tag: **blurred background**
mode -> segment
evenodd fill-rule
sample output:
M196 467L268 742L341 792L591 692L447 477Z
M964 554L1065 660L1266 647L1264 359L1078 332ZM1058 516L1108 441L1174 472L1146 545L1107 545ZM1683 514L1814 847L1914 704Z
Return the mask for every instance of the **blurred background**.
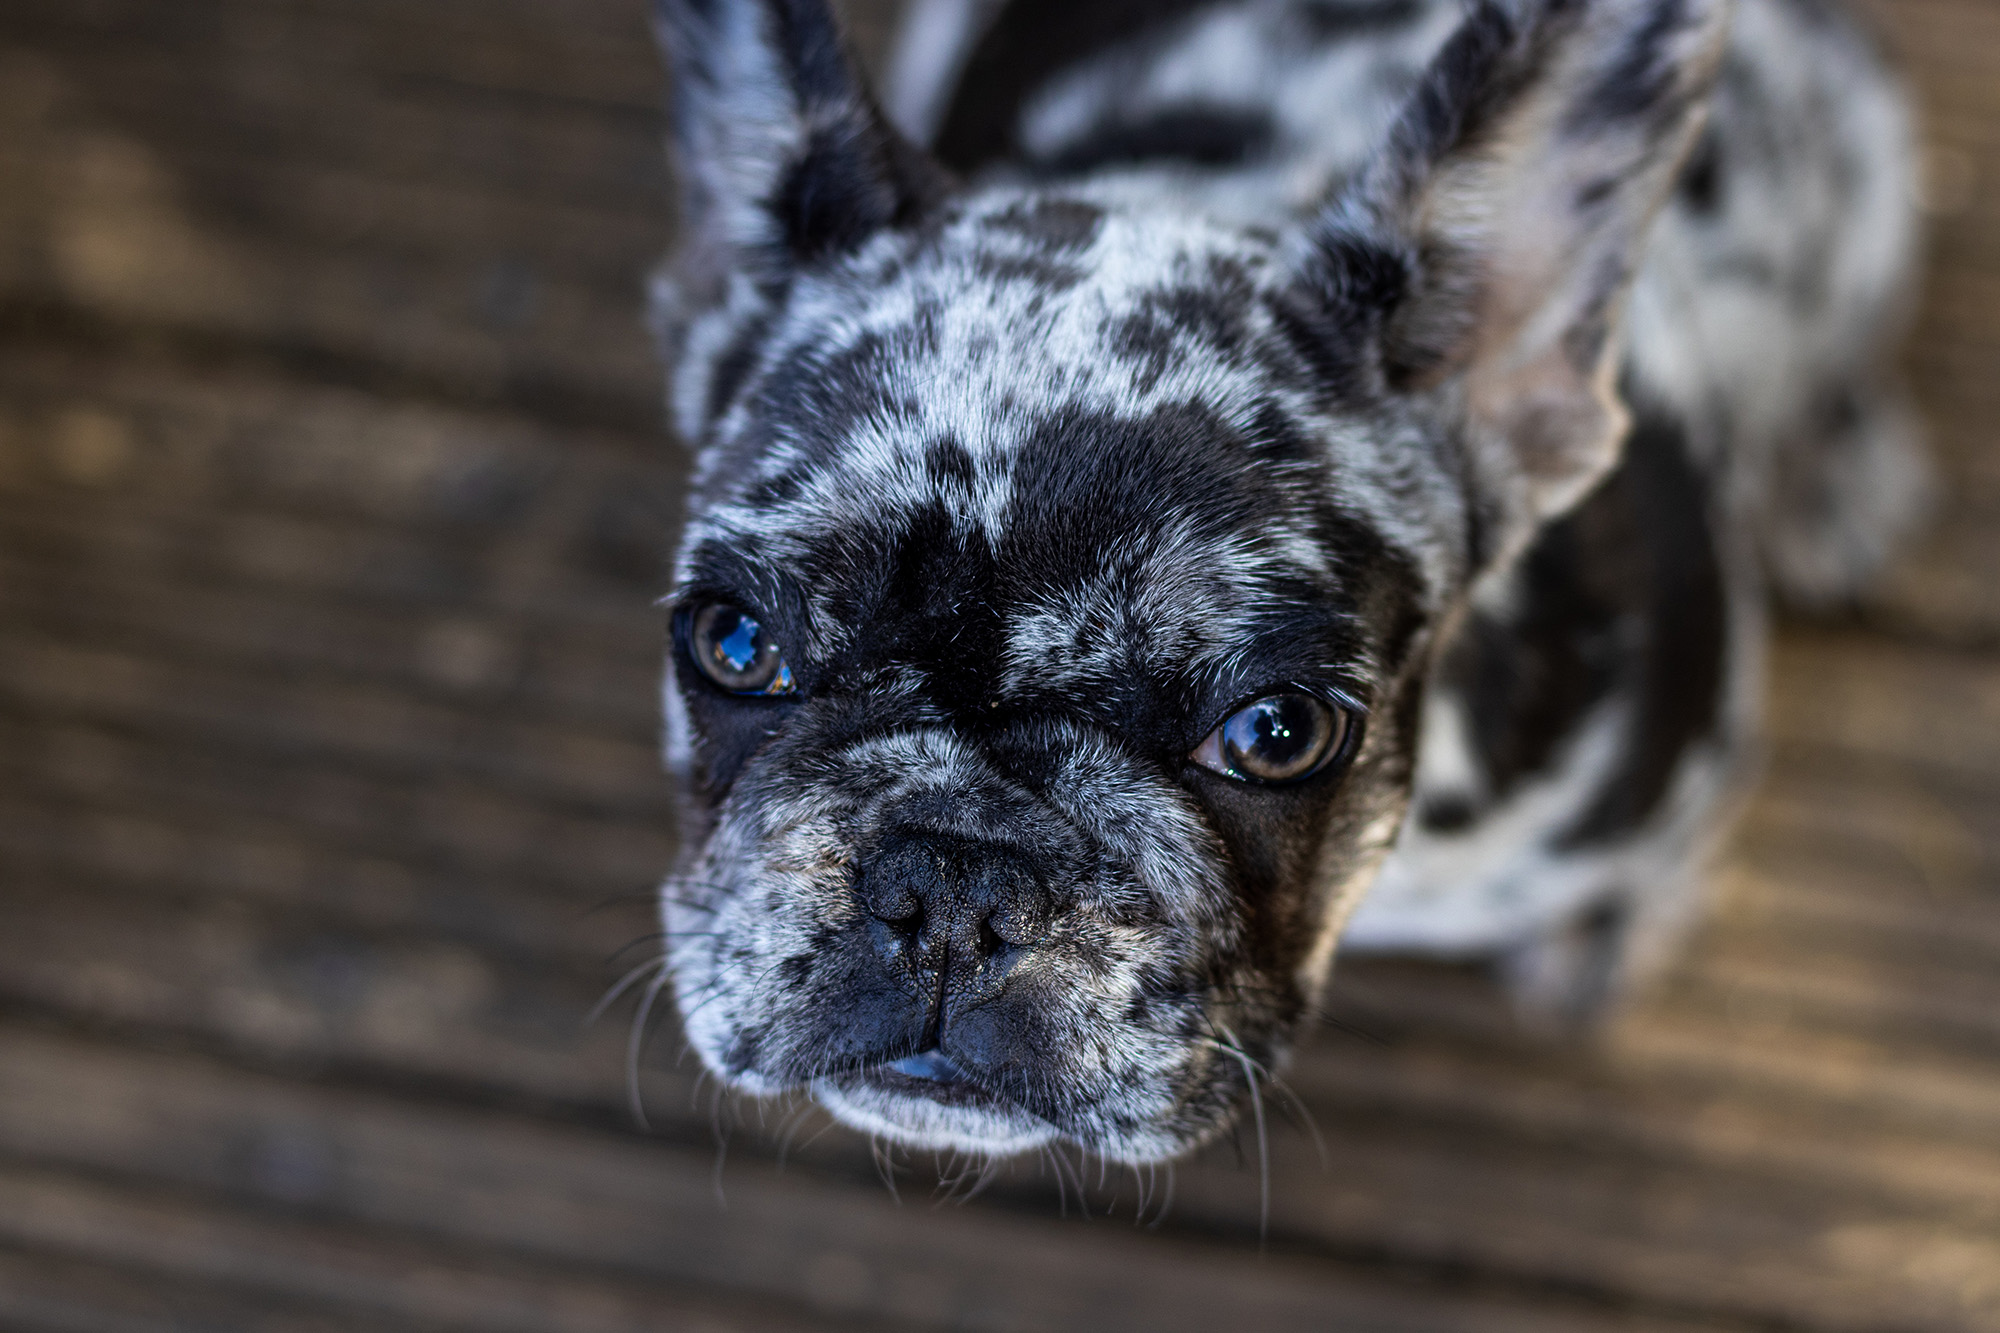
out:
M1774 654L1772 768L1721 876L1713 921L1662 988L1594 1046L1543 1044L1518 1033L1477 975L1402 964L1346 968L1272 1115L1267 1239L1254 1132L1168 1174L1134 1177L1065 1158L1027 1162L964 1204L950 1165L887 1157L802 1110L719 1105L661 1025L642 1057L643 1129L627 1103L628 1002L586 1026L592 1003L651 948L647 894L674 852L654 744L663 562L684 464L663 431L640 279L671 241L657 69L640 0L0 0L0 1326L13 1330L1248 1329L1758 1332L2000 1330L2000 294L2000 6L1989 0L1871 0L1924 106L1933 263L1911 360L1946 478L1940 519L1866 603L1834 619L1787 623ZM878 54L893 3L854 6L859 42Z

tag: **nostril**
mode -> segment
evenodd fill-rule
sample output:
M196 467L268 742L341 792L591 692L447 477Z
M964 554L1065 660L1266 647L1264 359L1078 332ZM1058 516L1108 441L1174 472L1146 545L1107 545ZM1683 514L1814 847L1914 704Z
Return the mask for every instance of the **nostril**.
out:
M863 909L876 920L905 934L913 934L920 925L925 914L924 904L931 874L926 859L918 848L906 842L889 844L863 865L854 883L855 895Z
M1045 913L1011 910L996 913L981 924L982 943L992 952L1005 948L1031 948L1040 945L1050 932Z
M1015 947L1036 947L1047 936L1053 916L1052 898L1042 878L1020 861L1009 858L998 862L990 869L987 889L992 910L982 925L982 934L989 935L1001 945Z
M1009 941L997 931L992 917L978 923L978 946L982 956L997 955L1009 947Z
M883 923L913 932L920 926L923 916L922 905L915 899L906 895L886 899L878 898L864 898L864 905L870 915Z

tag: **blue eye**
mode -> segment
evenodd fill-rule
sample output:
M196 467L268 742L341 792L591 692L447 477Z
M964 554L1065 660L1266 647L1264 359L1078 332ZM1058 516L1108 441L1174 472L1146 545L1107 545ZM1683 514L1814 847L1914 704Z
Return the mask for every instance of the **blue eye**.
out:
M690 650L696 666L711 682L731 693L755 696L777 696L793 694L796 688L790 669L776 643L757 620L739 608L723 603L710 603L697 610L691 623Z
M1224 720L1190 756L1194 762L1229 777L1266 784L1282 784L1301 780L1315 773L1343 748L1350 725L1349 714L1311 695L1292 691L1260 698Z

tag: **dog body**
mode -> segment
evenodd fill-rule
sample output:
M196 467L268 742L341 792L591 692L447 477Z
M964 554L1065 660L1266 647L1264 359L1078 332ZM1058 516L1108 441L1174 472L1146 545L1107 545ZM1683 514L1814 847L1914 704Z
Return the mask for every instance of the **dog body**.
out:
M691 1043L731 1084L758 1094L808 1088L846 1121L906 1141L1002 1153L1062 1137L1126 1161L1169 1157L1213 1132L1286 1045L1345 930L1347 946L1497 959L1531 1014L1587 1018L1658 958L1690 915L1702 865L1753 754L1765 577L1807 597L1838 596L1868 570L1914 507L1920 473L1880 360L1911 256L1908 124L1866 45L1816 0L1743 0L1730 38L1723 0L1005 0L919 0L889 85L900 136L855 80L821 0L665 0L691 235L659 293L678 426L699 457L680 565L667 700L669 764L687 781L690 866L666 894L672 971Z
M1693 913L1704 860L1753 756L1766 558L1799 596L1821 600L1852 588L1911 519L1923 480L1899 398L1882 379L1881 344L1906 285L1912 246L1909 129L1901 101L1853 30L1812 0L1746 0L1738 8L1704 133L1658 223L1634 289L1623 390L1639 416L1620 467L1581 508L1541 533L1529 553L1480 585L1441 659L1426 700L1413 820L1341 939L1345 949L1499 959L1520 1001L1538 1017L1586 1017L1661 958ZM1274 0L1137 6L931 0L910 21L888 88L897 120L957 169L1033 179L1087 179L1094 190L1167 201L1253 226L1307 210L1363 166L1427 64L1466 16L1460 0Z

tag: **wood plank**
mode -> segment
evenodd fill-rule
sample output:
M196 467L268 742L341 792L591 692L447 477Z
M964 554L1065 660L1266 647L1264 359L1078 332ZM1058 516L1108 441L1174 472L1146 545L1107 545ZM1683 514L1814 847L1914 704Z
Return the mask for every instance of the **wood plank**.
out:
M160 145L158 129L148 122L145 143L108 138L108 131L52 133L9 142L0 151L0 174L16 180L45 182L53 189L40 210L9 210L14 224L56 228L108 207L147 208L161 197L145 193L166 175L191 218L206 219L218 236L266 236L305 249L323 247L330 253L363 246L424 261L443 259L473 239L479 255L513 259L544 281L559 280L601 293L605 305L628 293L671 238L669 198L661 185L616 204L575 199L561 181L501 191L479 180L460 182L428 172L391 175L375 169L322 164L272 151L213 142ZM522 293L517 310L483 312L494 325L531 320L531 293Z
M512 98L440 78L394 78L318 58L302 31L286 29L284 60L245 62L216 37L176 28L156 39L110 43L94 30L43 27L12 17L0 24L0 45L46 86L35 106L22 106L14 150L30 149L35 131L50 138L79 121L135 133L164 157L178 163L210 159L356 172L381 182L421 182L525 202L535 200L649 220L656 231L669 223L671 194L661 133L662 88L646 83L645 97L609 104L566 97ZM617 58L639 68L634 87L660 75L649 50L620 46ZM168 11L144 2L131 5L121 21L135 24ZM347 16L334 29L352 34L355 20Z
M1861 601L1870 614L1886 628L1983 648L2000 641L2000 607L1996 607L1995 587L2000 585L2000 545L1991 523L1947 516L1916 539L1911 548L1889 567Z
M1999 804L1991 788L1969 787L1896 771L1843 772L1840 757L1808 753L1783 759L1754 805L1745 832L1745 853L1755 856L1763 840L1780 840L1793 848L1803 845L1846 865L1850 876L1815 865L1798 886L1822 901L1856 895L1904 908L1933 910L1945 920L1963 920L1973 939L1982 938L2000 865Z
M182 1033L287 1069L330 1067L373 1071L409 1082L455 1085L530 1106L564 1105L622 1121L626 1102L624 1013L588 1027L585 1016L616 974L609 965L561 969L475 948L449 930L405 930L379 935L338 920L210 895L193 904L155 893L120 894L24 877L11 878L0 918L0 993L11 1003L156 1035ZM667 1059L647 1073L646 1095L668 1107L660 1123L703 1138L708 1116L693 1109L694 1071Z
M727 1207L719 1205L710 1155L507 1115L289 1084L212 1065L10 1031L0 1034L0 1145L17 1154L145 1175L340 1222L449 1238L454 1244L856 1315L977 1328L1255 1326L1371 1330L1683 1329L1704 1321L1626 1315L1576 1302L1482 1293L1483 1300L1432 1296L1363 1281L1352 1269L1319 1257L1201 1249L1118 1225L1013 1216L994 1209L931 1210L740 1162L722 1178Z
M1931 104L1930 137L1971 172L1938 226L1936 294L1911 356L1939 428L1950 505L1933 537L1868 603L1874 620L1956 643L1922 649L1841 628L1791 631L1776 653L1773 770L1692 960L1593 1049L1548 1048L1515 1031L1488 984L1461 969L1345 967L1328 1007L1375 1038L1323 1032L1289 1076L1329 1140L1325 1167L1302 1132L1278 1134L1273 1259L1256 1261L1257 1185L1224 1147L1182 1171L1175 1217L1147 1238L1048 1222L1049 1183L1014 1171L973 1211L888 1210L854 1137L830 1133L773 1175L776 1130L743 1130L725 1182L752 1190L751 1217L717 1214L693 1073L650 1066L663 1143L623 1135L620 1028L577 1033L623 918L570 918L604 892L640 891L670 853L650 755L657 623L644 613L680 466L648 433L657 393L620 265L649 263L652 61L630 7L601 0L224 0L191 9L125 0L21 0L0 22L0 127L17 164L31 147L52 188L0 193L0 291L190 335L174 357L30 354L17 326L0 365L0 595L14 692L0 719L0 990L16 1008L161 1049L13 1027L0 1031L0 1143L39 1160L0 1165L1 1323L11 1275L37 1273L49 1318L97 1328L140 1308L151 1281L208 1322L277 1328L333 1310L411 1327L557 1326L514 1313L581 1302L612 1328L720 1282L722 1309L964 1321L996 1270L1023 1284L996 1327L1117 1322L1346 1327L1968 1329L2000 1327L2000 1112L1991 979L2000 956L2000 713L1989 646L2000 641L1990 432L2000 146L1995 17L1964 0L1888 0ZM619 425L586 432L383 396L416 392ZM277 341L303 376L341 375L348 392L235 367ZM46 244L58 204L90 244L65 259ZM616 508L643 489L657 514Z
M344 8L219 3L189 22L158 6L100 3L87 6L24 6L0 31L13 83L35 90L0 105L17 113L0 138L28 156L0 164L18 207L0 206L0 286L20 299L74 303L111 319L213 330L429 369L480 395L508 397L518 381L565 380L570 393L638 422L649 419L659 377L638 320L641 277L664 250L670 232L658 141L659 68L638 11L621 5L552 25L542 16L403 5L360 16ZM194 79L190 96L132 73L134 57ZM182 134L174 105L226 108L237 121L200 119ZM494 103L496 89L543 99Z
M1774 642L1768 712L1770 733L1778 745L1813 746L1976 778L2000 777L2000 665L1989 655L1941 648L1927 648L1874 636L1799 628Z
M142 655L77 646L17 633L0 642L0 699L39 715L146 727L197 742L209 737L257 746L285 763L329 762L415 776L437 770L440 756L453 756L452 768L465 775L551 803L657 820L666 816L667 794L652 735L605 733L517 721L490 712L412 700L397 692L356 686L299 688L238 676L219 680L214 673L158 662Z
M443 544L397 528L268 512L164 512L107 498L81 500L52 496L31 510L17 508L0 528L0 550L24 562L120 569L147 567L198 583L245 584L387 605L404 604L442 615L532 611L537 617L632 621L636 610L660 590L664 578L645 589L635 577L614 589L604 579L576 578L551 541L538 552L548 558L536 571L526 567L539 542ZM586 531L573 540L589 556L596 535ZM507 577L518 563L525 577L519 583ZM495 550L516 558L501 561L486 559ZM625 554L621 544L604 553L611 559ZM606 535L607 545L619 539L616 528Z
M1816 1276L1833 1232L1930 1220L1976 1252L1994 1226L1996 1109L1990 1065L1909 1078L1919 1062L1903 1052L1891 1121L1820 1084L1734 1084L1732 1020L1706 1022L1695 1065L1657 1057L1659 1021L1648 1019L1633 1046L1614 1045L1611 1062L1419 1043L1406 1049L1328 1043L1304 1056L1290 1078L1326 1136L1331 1167L1319 1166L1304 1135L1279 1135L1271 1146L1278 1179L1326 1184L1280 1191L1271 1216L1287 1241L1340 1253L1384 1247L1401 1262L1461 1265L1536 1283L1631 1291L1670 1305L1679 1291L1717 1292L1727 1307L1845 1327L1836 1311L1868 1289L1867 1318L1917 1318L1936 1295L1865 1266L1851 1291ZM366 938L330 925L215 903L195 913L52 888L13 896L0 929L0 973L9 994L103 1021L201 1033L262 1060L323 1062L614 1115L621 1093L616 1032L577 1036L577 1019L596 988L523 971L441 941ZM1180 1172L1179 1213L1207 1233L1255 1234L1257 1191L1225 1158ZM689 1073L651 1072L656 1121L685 1142L704 1138L707 1119L691 1100ZM865 1171L858 1144L843 1134L801 1158ZM1844 1033L1834 1039L1849 1068L1873 1062ZM1820 1053L1807 1070L1822 1081L1831 1063ZM1495 1232L1493 1218L1535 1216ZM1799 1052L1799 1033L1776 1033ZM1964 1121L1981 1098L1987 1114Z
M259 1330L382 1328L534 1333L639 1333L643 1330L737 1333L853 1327L844 1321L774 1305L735 1301L612 1273L555 1269L523 1259L467 1253L419 1236L331 1225L211 1196L151 1189L0 1163L0 1317L11 1327L172 1330Z
M571 621L614 613L626 624L661 587L683 459L659 437L537 427L494 414L381 402L352 391L318 389L261 376L83 358L0 356L0 381L11 403L0 417L0 542L34 563L126 571L180 569L197 581L250 580L381 596L390 602L465 601L486 588L498 605Z
M399 5L379 2L348 5L291 0L204 4L200 9L132 3L128 0L83 0L67 5L21 0L9 8L12 28L25 40L69 44L85 42L178 49L254 76L256 65L342 70L361 81L400 79L440 82L495 95L633 108L657 106L659 79L642 8L615 0L579 0L555 14L529 0L487 5L441 0Z
M178 816L150 804L127 810L32 799L0 792L0 873L12 892L27 894L35 884L176 903L233 898L269 905L301 920L330 919L369 934L441 935L499 957L530 958L561 966L599 968L615 956L633 965L642 959L620 952L657 928L651 899L667 859L646 857L622 877L605 874L604 857L594 860L589 878L567 883L542 869L489 854L484 864L465 865L389 857L377 846L357 850L335 838L302 836L296 828L204 812Z
M550 278L536 280L535 321L520 332L482 325L479 312L491 293L515 282L504 261L472 255L410 257L305 247L255 236L211 235L164 204L143 201L91 214L92 221L65 231L60 266L39 268L13 285L13 300L79 308L97 319L169 334L185 331L257 343L269 353L307 364L328 357L352 358L395 375L425 377L458 394L486 401L542 405L634 426L658 419L659 374L645 330L637 271L629 292L608 307L597 291Z
M344 1314L284 1301L267 1293L222 1289L210 1283L83 1262L63 1256L0 1248L0 1319L11 1333L262 1333L339 1333L354 1326ZM419 1333L411 1325L386 1320L369 1325L386 1333Z
M445 615L406 607L364 607L333 600L312 601L264 589L240 590L176 583L143 572L71 570L0 557L0 615L25 630L57 642L89 642L195 667L290 679L305 684L322 680L400 689L414 697L484 707L503 705L516 717L572 722L586 729L628 734L657 724L664 622L641 611L629 626L547 625L496 614Z
M404 780L336 771L325 765L274 766L266 755L90 728L27 724L0 714L0 775L21 795L23 818L54 821L43 837L30 828L9 830L6 845L28 864L51 855L62 828L97 830L108 845L67 851L59 864L121 882L201 885L227 892L259 892L281 902L346 901L408 904L404 910L456 921L475 914L493 931L533 933L537 917L507 918L504 896L483 912L475 906L481 884L532 890L548 901L545 910L576 914L657 883L675 848L669 822L608 817L601 812L564 811L534 799L511 799L436 768Z
M1805 846L1754 821L1744 832L1719 878L1720 928L1735 931L1777 931L1797 940L1840 947L1868 946L1926 963L1987 967L2000 957L2000 899L1992 894L1944 890L1920 865L1904 859L1892 848L1850 840L1836 848Z
M2000 29L1991 6L1943 0L1861 0L1904 65L1920 99L1927 140L1932 144L1931 175L1944 188L1930 221L1930 271L1924 306L1909 356L1941 455L1943 508L1931 532L1871 592L1867 604L1890 624L1989 645L2000 636L2000 558L1992 544L1991 413L1983 404L1991 389L1992 347L2000 338L2000 306L1993 301L1995 221L2000 221L2000 50Z
M0 180L0 288L12 301L69 306L100 320L167 327L291 348L293 356L338 355L451 382L461 392L493 399L601 401L593 410L635 424L655 420L659 374L642 321L642 277L666 245L668 211L584 209L563 201L559 192L502 195L268 161L205 157L186 162L150 143L145 130L93 122L80 104L45 128L0 125ZM60 110L76 100L56 72L30 61L49 89L40 100Z
M1327 1034L1286 1079L1307 1107L1343 1122L1397 1119L1453 1125L1470 1141L1559 1152L1595 1169L1612 1160L1665 1167L1719 1200L1731 1190L1713 1183L1725 1176L1760 1184L1779 1195L1803 1187L1836 1191L1842 1202L1826 1218L1889 1201L1923 1215L1956 1216L1990 1227L2000 1215L2000 1162L1987 1124L1944 1132L1935 1119L1903 1121L1819 1099L1812 1105L1768 1087L1744 1087L1686 1070L1648 1068L1643 1045L1626 1051L1616 1033L1597 1057L1545 1051L1521 1054L1440 1042L1365 1043ZM1408 1207L1385 1195L1383 1207ZM1572 1178L1575 1168L1553 1174Z
M2000 998L1995 992L1995 956L1984 953L1971 959L1939 957L1919 948L1905 950L1879 939L1837 947L1823 936L1804 936L1784 923L1760 930L1739 922L1734 930L1709 936L1682 964L1677 980L1725 998L1733 1012L1755 1021L1777 1021L1792 1029L1811 1028L1913 1050L1954 1050L1989 1061L2000 1053Z
M428 79L496 94L646 109L657 107L660 79L643 9L621 0L578 0L554 14L535 0L429 0L401 5L382 0L335 3L324 0L212 0L198 12L120 0L78 0L70 5L43 0L18 0L9 10L14 29L30 40L137 45L216 55L237 70L261 60L338 69L360 77ZM835 0L864 59L878 59L900 0Z

